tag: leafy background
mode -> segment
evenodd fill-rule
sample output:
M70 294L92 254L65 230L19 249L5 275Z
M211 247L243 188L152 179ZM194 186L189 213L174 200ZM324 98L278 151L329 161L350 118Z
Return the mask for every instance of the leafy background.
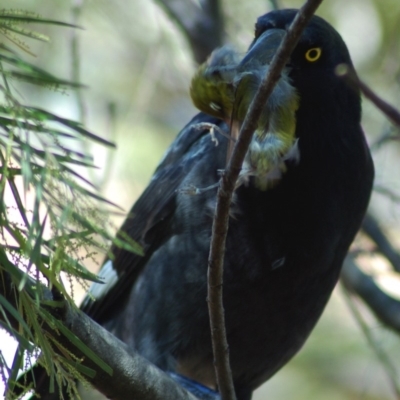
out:
M9 8L32 11L44 17L77 24L85 29L74 29L43 25L34 28L51 38L51 42L38 42L28 38L24 40L33 56L28 54L2 37L0 41L11 47L27 61L59 77L84 83L88 87L77 92L70 90L47 90L14 80L12 85L26 104L47 109L62 117L81 120L89 130L117 144L117 150L111 150L99 145L83 145L76 150L92 152L97 170L78 170L98 186L104 196L127 210L144 188L163 153L178 131L196 111L188 98L188 89L195 67L190 50L181 33L158 6L156 1L136 0L129 2L118 0L57 1L51 0L0 1L0 9ZM385 372L348 309L339 287L311 338L293 361L258 391L255 399L374 399L396 399ZM347 43L360 76L383 97L396 106L400 107L400 2L396 0L326 0L317 12L338 29ZM376 184L399 195L399 146L395 142L382 146L376 144L382 135L391 131L391 126L371 104L364 100L364 127L370 143L374 145L374 156L377 168ZM244 52L251 40L255 18L272 8L269 1L255 1L224 0L223 4L226 21L227 38ZM400 247L399 224L400 211L397 201L376 191L370 206L387 229L392 240ZM399 338L384 328L362 309L378 345L390 355L399 373ZM384 272L379 282L400 299L400 283ZM365 255L365 268L386 272L387 267L380 257ZM12 358L12 342L0 333L0 346ZM85 262L94 272L103 256L99 254ZM284 0L280 4L286 7L299 7L303 2ZM74 298L78 303L85 292L75 285ZM74 39L78 39L79 57L73 57ZM123 217L114 215L113 222L118 227Z

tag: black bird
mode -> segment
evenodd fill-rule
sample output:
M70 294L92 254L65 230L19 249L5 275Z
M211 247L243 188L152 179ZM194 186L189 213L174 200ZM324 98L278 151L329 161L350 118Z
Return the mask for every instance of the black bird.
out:
M295 129L298 157L284 161L285 171L274 185L257 185L255 176L249 176L235 191L226 246L224 268L224 304L232 373L238 400L250 400L253 391L274 374L298 352L310 334L321 314L338 279L343 260L359 228L368 204L373 180L373 164L360 123L361 113L360 94L335 75L335 68L340 64L352 65L348 50L340 35L324 19L314 16L305 30L287 65L287 75L299 98ZM228 140L218 135L219 145L215 146L207 130L194 127L197 123L208 122L228 131L224 122L201 112L192 119L173 142L159 166L147 188L135 204L121 229L144 246L146 256L142 257L121 249L113 248L114 260L106 262L99 274L108 282L103 286L96 284L91 289L97 300L86 299L82 307L84 311L161 369L196 381L216 390L206 297L207 262L216 197L216 189L208 189L195 196L188 195L188 187L209 188L216 184L225 165ZM286 31L298 11L289 9L274 11L260 17L256 24L255 37L248 53L256 48L259 40L267 30Z

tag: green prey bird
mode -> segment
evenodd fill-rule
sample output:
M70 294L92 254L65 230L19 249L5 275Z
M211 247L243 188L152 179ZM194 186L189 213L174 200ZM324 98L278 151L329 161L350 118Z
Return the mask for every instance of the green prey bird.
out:
M246 55L242 61L238 52L230 46L224 46L214 51L206 62L199 67L192 80L190 95L196 107L205 113L224 120L230 128L231 137L236 140L248 109L256 94L262 80L268 71L270 62L273 56L273 51L267 52L265 48L276 49L277 44L283 38L283 33L273 34L266 32ZM299 155L295 136L296 122L296 112L299 106L299 97L288 76L289 71L285 70L269 99L265 105L249 148L239 180L239 184L247 181L249 176L254 176L256 185L260 190L265 190L273 186L278 181L286 170L285 161L298 159ZM233 149L232 143L228 150L228 159Z

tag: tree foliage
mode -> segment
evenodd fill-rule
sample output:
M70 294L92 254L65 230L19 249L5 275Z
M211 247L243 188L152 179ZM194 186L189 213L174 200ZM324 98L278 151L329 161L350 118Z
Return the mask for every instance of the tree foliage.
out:
M54 381L70 381L70 391L75 391L74 377L94 373L80 366L80 361L67 349L62 347L55 336L43 329L43 323L62 331L73 343L78 341L48 310L60 305L57 301L48 298L46 290L52 290L74 305L71 295L63 281L75 278L86 286L86 281L99 281L98 277L87 270L82 261L97 251L105 252L111 242L140 253L140 247L132 241L115 238L108 220L109 213L117 210L117 206L99 195L96 189L85 176L85 169L94 168L92 157L79 150L81 141L96 142L111 148L113 144L90 132L76 121L61 117L45 110L23 104L20 96L13 86L16 80L38 85L47 89L61 91L81 89L81 84L59 78L28 62L14 48L30 53L30 49L22 38L27 37L39 40L48 40L45 35L27 28L27 24L50 24L76 29L73 25L49 19L21 11L1 10L0 15L0 35L9 40L10 45L0 42L0 68L2 101L0 105L0 227L1 242L0 255L0 269L3 285L7 282L14 290L15 297L12 302L0 294L0 313L4 316L0 326L16 339L18 346L11 370L8 370L0 349L0 361L1 373L11 393L18 373L25 368L30 359L40 354L39 362L45 366ZM107 365L81 343L82 352L107 370ZM17 324L8 319L10 314Z

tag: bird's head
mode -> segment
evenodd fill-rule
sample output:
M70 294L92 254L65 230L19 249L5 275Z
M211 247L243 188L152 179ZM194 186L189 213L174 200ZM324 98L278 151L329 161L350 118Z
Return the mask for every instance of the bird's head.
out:
M322 104L328 102L335 91L340 91L340 97L356 97L357 101L353 101L360 110L360 102L359 93L345 84L334 72L339 65L344 64L353 68L351 59L346 45L340 35L328 22L317 16L313 16L301 36L289 59L286 69L291 84L295 87L300 99L300 108L303 109L303 103ZM242 63L249 59L259 58L263 52L269 55L266 63L270 62L273 48L277 49L278 45L271 46L274 37L282 38L297 14L297 10L293 9L273 11L259 17L255 25L255 37L249 48L248 52L242 61ZM360 119L360 111L353 116Z
M226 121L230 121L232 111L232 107L235 100L235 94L234 79L238 72L237 67L240 62L240 57L236 50L231 46L227 45L212 52L206 62L200 65L192 79L190 90L190 95L195 106L202 111L208 114Z
M360 104L359 95L349 88L342 88L345 84L335 75L335 68L340 64L352 65L346 45L334 28L321 18L314 16L303 32L273 92L264 107L243 165L242 180L254 175L256 186L264 191L279 181L286 169L289 162L296 162L300 159L299 140L303 140L301 136L307 135L306 129L299 129L299 119L309 122L322 117L324 107L332 107L332 100L337 98L338 102L347 103L356 109L350 111L353 118L359 122L360 116ZM200 66L192 81L191 95L195 105L202 111L222 119L230 126L232 136L236 137L250 105L260 85L279 46L298 10L289 9L270 12L260 17L255 25L255 37L243 59L230 47L223 47L214 51L207 62ZM346 111L346 103L341 108ZM332 117L336 113L329 112Z

